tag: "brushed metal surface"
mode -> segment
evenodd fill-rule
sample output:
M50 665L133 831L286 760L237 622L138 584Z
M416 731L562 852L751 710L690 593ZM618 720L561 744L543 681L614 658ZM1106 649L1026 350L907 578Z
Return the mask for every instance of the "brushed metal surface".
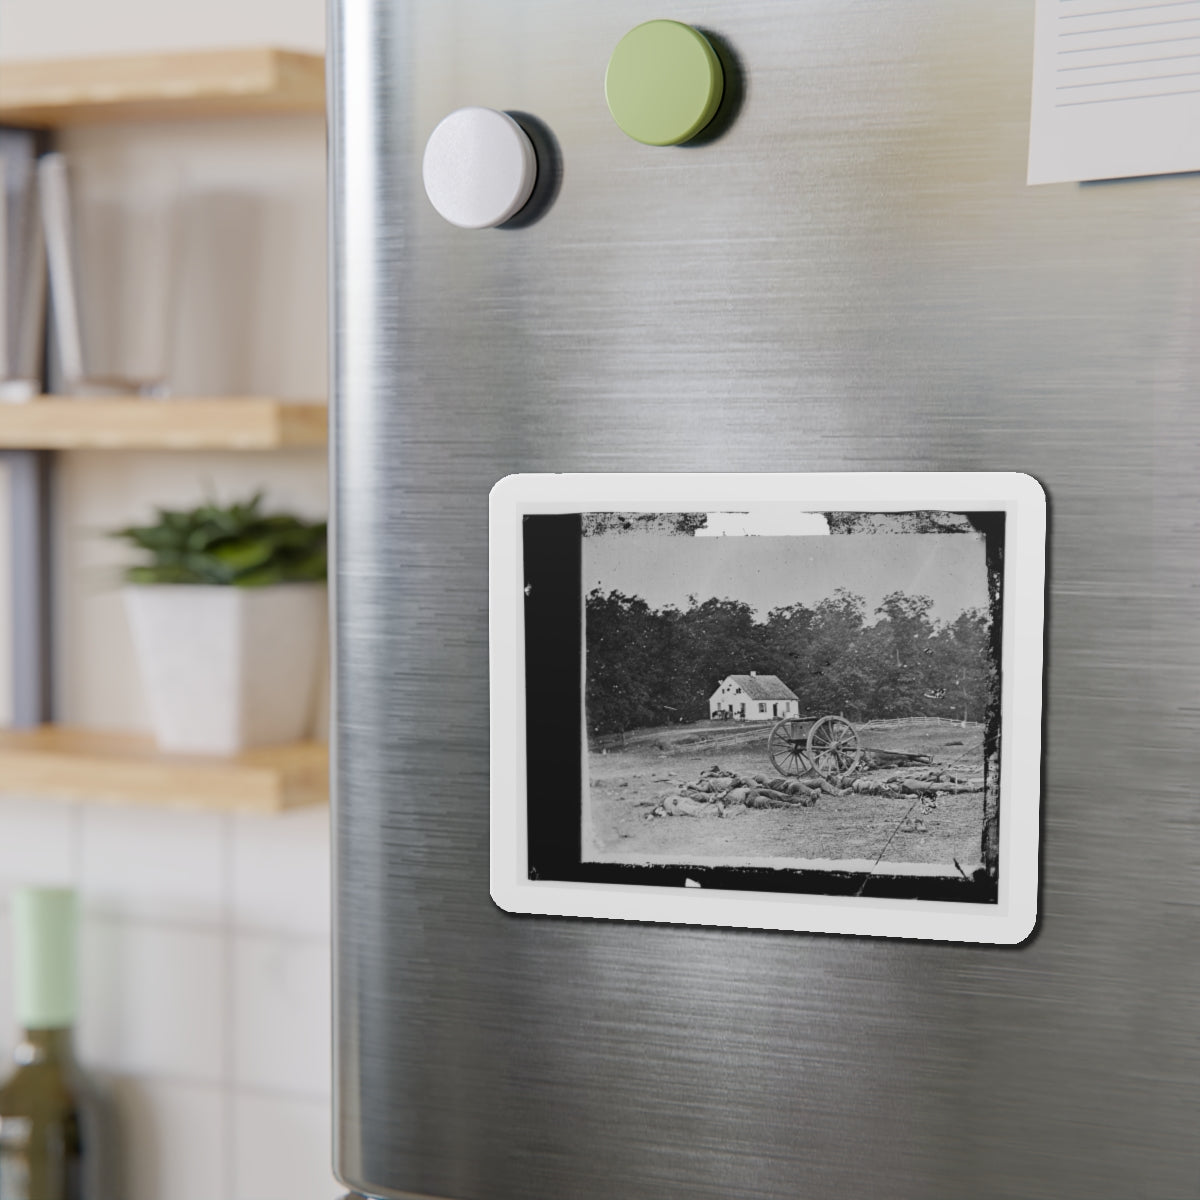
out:
M335 0L332 13L337 667L336 908L337 1138L340 1177L363 1194L484 1198L698 1198L1195 1196L1200 1190L1200 953L1200 816L1197 805L1200 581L1200 178L1189 176L1091 186L1025 187L1032 6L953 1L667 0L651 13L634 0ZM1041 920L1035 939L1015 950L505 916L488 899L486 500L492 482L511 471L978 469L1028 470L1046 485L1052 517ZM544 119L562 147L562 189L544 219L521 231L461 232L439 219L421 193L419 150L439 117L466 103L524 111ZM674 17L720 33L745 69L743 109L724 136L702 147L656 150L623 137L603 105L603 65L620 35L647 16Z

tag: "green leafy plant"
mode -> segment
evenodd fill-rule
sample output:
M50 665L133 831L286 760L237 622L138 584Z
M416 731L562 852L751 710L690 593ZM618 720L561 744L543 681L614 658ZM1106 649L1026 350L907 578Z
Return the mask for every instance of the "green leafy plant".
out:
M246 502L223 507L210 503L187 511L158 510L158 520L152 525L127 527L113 532L111 536L129 542L152 556L151 563L127 568L123 577L132 584L196 584L255 587L284 583L324 581L327 573L326 522L307 522L290 514L263 514L261 492Z

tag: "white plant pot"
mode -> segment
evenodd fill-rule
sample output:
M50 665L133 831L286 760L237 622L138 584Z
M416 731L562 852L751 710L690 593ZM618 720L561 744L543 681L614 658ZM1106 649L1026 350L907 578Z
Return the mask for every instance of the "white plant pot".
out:
M299 740L311 733L320 665L324 657L326 588L321 584L294 584L257 588L165 584L129 586L125 590L126 604L154 731L160 748L169 752L228 755L250 747Z

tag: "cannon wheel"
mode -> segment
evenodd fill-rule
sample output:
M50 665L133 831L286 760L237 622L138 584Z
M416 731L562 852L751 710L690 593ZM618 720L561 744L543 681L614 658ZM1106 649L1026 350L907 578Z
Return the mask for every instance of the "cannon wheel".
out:
M850 722L839 716L830 715L821 718L811 726L808 732L806 745L807 755L820 773L825 776L845 776L856 768L862 758L862 749L857 732Z
M801 776L810 772L813 766L808 749L809 720L786 719L779 722L772 728L768 742L768 756L776 771L783 776Z

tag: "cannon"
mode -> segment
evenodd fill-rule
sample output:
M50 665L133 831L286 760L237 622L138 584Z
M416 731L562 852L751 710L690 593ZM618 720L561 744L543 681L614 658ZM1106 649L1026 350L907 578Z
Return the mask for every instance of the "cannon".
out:
M861 761L863 750L857 730L850 722L840 715L827 715L818 717L799 717L787 718L776 723L770 733L767 746L770 762L781 776L803 776L814 771L824 777L844 776L854 771Z

